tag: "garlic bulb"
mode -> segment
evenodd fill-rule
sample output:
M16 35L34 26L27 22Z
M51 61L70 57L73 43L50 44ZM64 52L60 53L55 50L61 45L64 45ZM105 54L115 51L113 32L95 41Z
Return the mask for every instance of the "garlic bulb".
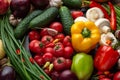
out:
M62 0L50 0L49 2L50 6L60 7L63 3Z

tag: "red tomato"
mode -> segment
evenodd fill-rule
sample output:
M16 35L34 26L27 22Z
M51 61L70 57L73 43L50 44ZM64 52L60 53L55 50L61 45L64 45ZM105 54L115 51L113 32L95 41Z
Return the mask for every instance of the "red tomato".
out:
M54 64L54 69L57 71L61 71L65 69L66 68L65 64L66 66L66 61L64 57L61 57L57 58L55 61L54 59L53 66Z
M66 69L70 69L72 64L72 60L70 59L66 59Z
M112 80L108 78L101 78L103 79L99 79L102 80Z
M40 35L38 31L34 30L33 30L31 31L30 31L28 35L29 35L29 37L30 41L35 40L40 40Z
M71 16L72 14L73 19L75 19L76 18L84 15L82 11L72 11Z
M43 66L45 63L44 58L43 60L42 56L36 55L35 54L34 59L39 66Z
M45 70L44 68L44 72L48 75L50 76L51 72L47 67Z
M55 51L54 54L55 57L63 57L64 55L64 47L62 43L60 42L59 42L55 44L54 51Z
M63 45L66 46L72 46L71 39L71 37L69 36L65 36L65 38L63 40Z
M70 59L72 56L74 51L72 47L68 46L64 48L64 57Z
M58 39L60 39L61 43L65 37L66 36L62 33L60 33L53 38Z
M118 73L117 71L114 75L113 80L120 80L120 70Z
M48 47L44 49L44 53L49 53L54 54L54 49L50 47Z
M50 43L54 40L52 36L48 35L46 35L42 37L41 42L42 42L46 45Z
M46 35L49 35L46 28L43 28L40 32L40 36L42 36L42 37Z
M49 27L56 30L60 33L63 31L63 25L59 22L53 22L52 25L51 23Z
M44 49L44 44L41 42L37 40L32 40L29 44L29 48L31 52L38 54L41 54L43 49Z
M47 61L52 62L53 60L53 55L50 53L45 53L42 57L46 63Z

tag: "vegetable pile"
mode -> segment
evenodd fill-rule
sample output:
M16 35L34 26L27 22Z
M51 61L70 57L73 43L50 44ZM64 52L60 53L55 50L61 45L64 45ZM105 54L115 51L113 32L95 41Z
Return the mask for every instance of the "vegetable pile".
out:
M0 6L1 11L0 12L0 79L3 80L66 80L64 79L73 80L120 80L120 71L119 73L120 67L120 29L120 5L110 0L84 0L86 1L78 0L21 0L0 0L0 4L3 6Z

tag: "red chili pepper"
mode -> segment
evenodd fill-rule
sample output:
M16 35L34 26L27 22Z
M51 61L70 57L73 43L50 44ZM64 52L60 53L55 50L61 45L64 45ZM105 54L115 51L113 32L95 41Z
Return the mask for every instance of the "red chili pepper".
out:
M97 7L101 9L104 14L105 18L110 19L108 13L105 9L104 7L103 7L98 3L94 1L91 1L89 5L89 7Z
M116 13L114 7L111 2L108 2L110 9L111 15L110 19L111 23L111 28L114 32L116 29Z
M116 63L119 57L119 53L110 46L101 46L97 49L99 50L97 51L95 56L94 61L95 68L99 71L107 71L111 69Z

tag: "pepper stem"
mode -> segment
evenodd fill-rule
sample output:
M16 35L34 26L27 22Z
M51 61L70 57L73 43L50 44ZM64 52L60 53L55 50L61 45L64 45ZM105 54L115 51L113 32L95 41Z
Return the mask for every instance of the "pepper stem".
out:
M89 37L90 37L91 33L91 31L89 29L85 28L84 27L81 33L84 38Z

